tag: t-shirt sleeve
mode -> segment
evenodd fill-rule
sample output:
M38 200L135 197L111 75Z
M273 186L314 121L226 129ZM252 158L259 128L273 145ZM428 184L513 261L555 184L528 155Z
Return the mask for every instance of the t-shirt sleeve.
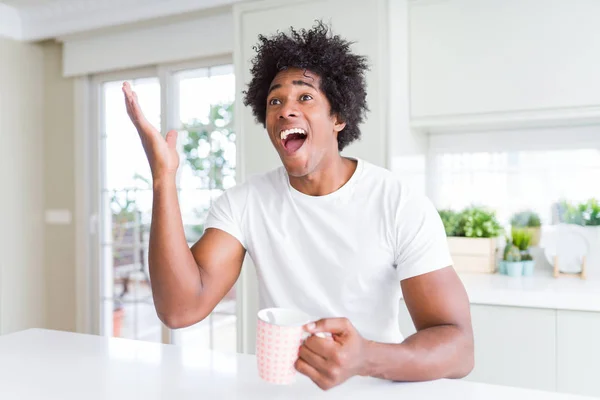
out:
M448 245L445 230L440 216L433 204L426 196L409 195L407 200L398 212L396 221L397 235L396 260L397 277L401 280L430 272L447 267L453 264Z
M226 191L214 201L211 206L205 223L205 229L214 228L221 230L233 236L246 248L246 242L240 222L241 220L240 210L236 206L232 198L232 193Z

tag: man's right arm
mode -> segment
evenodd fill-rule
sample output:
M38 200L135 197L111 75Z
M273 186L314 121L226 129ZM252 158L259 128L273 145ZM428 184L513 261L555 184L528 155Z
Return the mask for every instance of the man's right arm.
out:
M127 112L139 135L151 169L153 181L153 202L149 249L149 261L150 277L155 308L160 319L170 328L181 328L197 323L206 317L233 286L240 273L245 251L244 247L237 239L221 230L208 229L198 242L190 250L186 240L178 198L176 184L176 176L179 160L176 143L177 139L177 131L169 131L165 138L150 124L141 111L136 94L131 89L130 84L124 83L123 88Z
M224 231L209 228L195 245L190 249L185 238L175 181L170 180L163 182L155 182L150 238L149 263L153 297L158 316L165 325L173 329L189 326L204 320L234 285L240 273L246 250L237 239Z

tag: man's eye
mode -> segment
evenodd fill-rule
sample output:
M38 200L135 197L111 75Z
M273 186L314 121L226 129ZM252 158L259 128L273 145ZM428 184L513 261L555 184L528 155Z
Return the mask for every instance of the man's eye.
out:
M269 101L269 105L276 105L280 104L280 101L278 99L274 98Z
M300 99L303 101L305 101L312 100L312 96L307 94L303 94L305 95L302 95Z

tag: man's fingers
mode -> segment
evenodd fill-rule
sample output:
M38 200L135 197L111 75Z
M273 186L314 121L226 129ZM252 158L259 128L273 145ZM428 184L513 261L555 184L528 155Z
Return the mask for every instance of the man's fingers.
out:
M125 97L127 111L130 118L132 122L138 131L147 135L160 135L156 129L147 121L143 113L139 104L137 93L133 91L129 83L125 82L123 85L123 90Z
M301 347L306 347L312 352L324 359L329 359L336 349L335 347L340 345L330 339L321 338L316 336L311 336L305 340L304 345Z
M325 390L329 389L330 387L325 377L315 368L309 364L301 358L298 358L295 365L296 370L309 378L322 389Z
M352 326L348 319L344 318L325 318L312 323L307 324L305 327L306 330L311 333L326 332L336 335L342 335L352 329Z
M301 346L299 352L298 356L322 374L326 374L327 370L327 362L325 358L321 355L311 350L306 344Z

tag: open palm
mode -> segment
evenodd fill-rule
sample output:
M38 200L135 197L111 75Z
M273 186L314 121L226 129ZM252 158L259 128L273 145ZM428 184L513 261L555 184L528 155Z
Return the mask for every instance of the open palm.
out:
M133 91L129 83L125 81L123 88L127 112L139 135L152 172L153 179L172 176L175 176L179 163L179 156L176 148L177 132L173 130L168 132L164 139L160 133L145 117L139 105L137 94Z

